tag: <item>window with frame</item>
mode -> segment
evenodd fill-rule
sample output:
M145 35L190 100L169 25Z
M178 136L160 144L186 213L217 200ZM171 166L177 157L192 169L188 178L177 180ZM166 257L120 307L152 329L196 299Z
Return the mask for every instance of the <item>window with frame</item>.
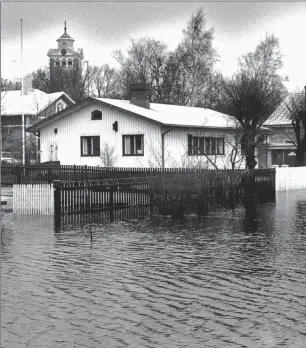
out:
M68 59L68 66L72 66L72 59Z
M59 102L56 106L56 112L58 112L62 111L65 107L63 103Z
M123 156L140 156L144 155L144 136L143 134L141 135L123 135Z
M188 137L188 155L224 155L225 151L224 146L224 138L222 137L210 137L194 136L189 134Z
M60 60L58 58L55 63L56 66L60 66Z
M93 112L92 110L91 116L91 120L102 120L102 112L99 110L94 110Z
M100 136L81 136L81 156L100 156Z
M62 61L62 66L65 67L66 65L66 60L64 58Z

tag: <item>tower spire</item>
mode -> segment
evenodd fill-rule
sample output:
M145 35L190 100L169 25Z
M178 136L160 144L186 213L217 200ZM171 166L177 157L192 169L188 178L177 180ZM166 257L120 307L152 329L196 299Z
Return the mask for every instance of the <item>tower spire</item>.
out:
M64 21L64 28L65 34L67 29L66 25L66 21Z

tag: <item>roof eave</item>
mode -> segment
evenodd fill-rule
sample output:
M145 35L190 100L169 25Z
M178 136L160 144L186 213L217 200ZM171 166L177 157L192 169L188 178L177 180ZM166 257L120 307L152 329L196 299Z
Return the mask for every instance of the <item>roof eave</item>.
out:
M17 116L23 116L21 115L28 116L36 116L36 115L34 112L33 114L27 113L15 113L7 114L1 113L1 117L6 116L6 117Z
M76 104L76 103L67 93L63 91L61 96L59 98L62 96L65 96L72 104ZM56 102L58 100L57 98Z
M185 128L199 128L203 129L207 128L210 129L214 129L221 130L219 129L230 130L239 129L239 127L231 127L215 126L197 125L187 125L173 124L165 123L164 125L168 127Z

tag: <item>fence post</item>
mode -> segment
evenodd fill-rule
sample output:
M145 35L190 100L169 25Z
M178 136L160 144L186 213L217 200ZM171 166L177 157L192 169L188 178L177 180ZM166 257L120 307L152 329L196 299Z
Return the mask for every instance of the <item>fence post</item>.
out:
M61 217L61 192L60 181L54 181L53 185L54 191L54 208L55 226L56 228L60 227Z
M21 184L21 168L22 167L18 166L16 168L16 174L17 184Z
M77 181L76 176L76 165L73 165L73 181Z
M85 167L84 176L84 181L87 181L88 179L88 170L87 165L83 166Z
M150 217L152 217L154 209L154 198L153 193L150 193L149 197L150 199Z
M114 185L110 185L109 188L110 188L109 193L109 201L110 217L110 221L113 222L114 220L114 200L113 202Z
M51 184L53 180L52 181L53 178L52 173L52 169L50 166L48 169L48 183Z

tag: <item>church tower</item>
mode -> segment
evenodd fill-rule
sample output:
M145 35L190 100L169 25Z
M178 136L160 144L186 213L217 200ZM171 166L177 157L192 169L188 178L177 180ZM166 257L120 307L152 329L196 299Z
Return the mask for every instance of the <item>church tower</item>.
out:
M64 33L56 40L58 43L58 47L54 49L49 49L47 54L49 58L50 70L50 78L51 92L65 91L70 94L67 90L68 86L71 82L75 81L77 77L81 76L82 68L82 61L84 58L82 49L74 49L74 39L67 33L66 20L64 23Z

